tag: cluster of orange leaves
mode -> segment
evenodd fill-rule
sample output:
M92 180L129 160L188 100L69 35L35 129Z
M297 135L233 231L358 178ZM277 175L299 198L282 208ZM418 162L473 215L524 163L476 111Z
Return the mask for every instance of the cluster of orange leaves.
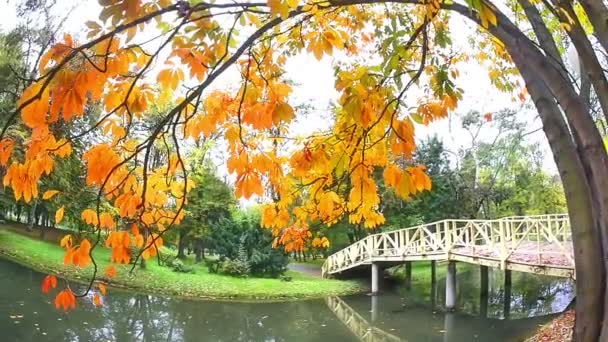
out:
M55 298L55 307L58 309L62 308L65 311L76 308L76 296L70 288L66 288L58 293ZM101 296L105 296L107 292L105 285L101 283L97 284L98 291L94 292L92 301L95 306L102 306L103 301ZM55 277L48 275L43 280L42 291L45 293L49 292L51 288L55 288L57 281Z
M180 122L183 138L197 140L221 132L228 145L228 171L236 176L235 190L238 197L271 196L276 202L263 206L262 225L273 230L275 247L282 245L286 251L300 251L309 247L329 248L327 237L313 239L308 223L317 221L330 226L348 214L349 222L373 229L384 223L374 171L384 167L384 182L404 199L431 188L431 183L422 166L409 165L415 149L413 121L427 123L443 118L457 106L458 97L443 94L418 105L417 113L405 113L394 100L396 89L382 81L367 66L339 67L335 89L340 92L334 123L327 134L296 140L286 151L279 147L295 116L295 110L288 102L293 90L283 76L288 52L306 49L319 59L339 52L351 56L374 44L367 23L383 24L385 16L354 5L335 11L322 4L295 0L266 0L271 15L248 13L242 17L241 25L259 28L273 18L287 19L293 9L308 12L309 22L277 35L278 46L263 38L236 62L244 82L236 91L215 90L205 94L200 106L187 103L174 122ZM132 260L131 247L140 248L144 258L154 257L163 242L159 235L171 224L179 224L185 214L180 209L194 184L183 175L178 175L179 161L174 153L166 164L151 170L142 167L142 139L128 131L134 121L144 122L152 104L185 100L176 95L187 80L204 81L215 68L209 68L225 58L233 47L217 21L205 15L184 25L184 31L172 38L172 50L156 78L157 83L132 77L155 62L141 46L129 43L150 21L134 25L121 34L102 39L84 49L68 34L40 59L41 78L26 89L18 103L22 120L31 131L23 161L13 160L4 178L4 185L12 187L16 198L28 202L38 197L40 178L53 172L56 160L73 154L71 142L55 136L54 123L68 123L87 114L88 104L94 103L107 114L99 125L106 138L87 149L82 156L86 166L86 185L100 190L111 209L100 213L86 208L80 215L84 223L107 233L106 246L112 249L111 262L127 264ZM169 0L101 0L100 22L88 22L89 38L98 37L108 30L123 27L138 18L174 4ZM64 263L84 267L90 263L91 243L85 238L75 245L72 236L66 236L60 243L66 250ZM8 138L0 141L0 166L8 165L15 142ZM57 295L56 305L67 309L75 306L75 297L69 288ZM112 263L104 272L108 278L116 275L116 267ZM56 223L62 221L66 211L62 205L56 213ZM49 201L57 193L50 189L42 196ZM120 226L122 222L138 222L128 230ZM96 292L93 302L101 306L101 298ZM105 287L99 286L99 292L105 295ZM45 288L54 287L53 283L44 284ZM137 226L145 227L144 235Z
M83 268L87 266L91 263L91 259L90 255L91 251L91 243L86 239L82 239L78 245L73 245L73 237L69 234L63 237L60 242L60 246L65 248L66 252L64 256L64 265L74 265Z
M77 308L76 307L76 298L74 294L70 288L67 288L59 292L55 298L55 306L57 309L62 308L66 311Z
M312 237L312 234L306 226L292 226L287 229L283 229L278 237L274 239L273 244L273 249L280 245L284 246L286 252L298 251L302 251L307 250L306 242Z
M320 237L315 237L312 241L312 246L316 248L319 248L326 249L330 247L330 241L326 238L328 237L324 237L318 238Z

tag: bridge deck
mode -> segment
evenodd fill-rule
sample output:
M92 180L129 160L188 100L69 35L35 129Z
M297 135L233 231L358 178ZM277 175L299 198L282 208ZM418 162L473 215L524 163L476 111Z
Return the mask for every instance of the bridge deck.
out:
M338 273L373 263L391 263L420 260L454 260L500 268L533 273L574 278L574 267L572 243L568 215L559 215L512 217L495 220L446 220L400 230L372 235L330 256L323 266L323 275Z
M557 243L543 242L538 245L532 242L524 242L513 251L508 261L526 264L541 265L551 267L562 267L567 268L571 267L571 260L565 255L561 253L554 253L559 247ZM474 256L500 261L500 251L493 246L485 245L484 246L466 247L457 247L452 249L452 254L476 257ZM572 255L572 248L568 245L568 252Z

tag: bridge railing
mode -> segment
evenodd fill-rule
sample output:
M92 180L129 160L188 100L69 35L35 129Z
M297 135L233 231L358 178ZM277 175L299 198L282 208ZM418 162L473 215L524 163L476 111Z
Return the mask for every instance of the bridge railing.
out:
M343 324L361 341L379 342L384 341L403 341L398 337L387 332L386 332L379 328L374 326L373 323L369 322L354 309L341 299L335 296L325 298L328 307Z
M552 262L574 267L569 219L567 214L553 214L551 215L515 216L492 220L444 220L393 231L371 235L330 256L323 266L323 274L336 272L363 264L370 263L374 260L395 261L408 259L407 258L449 259L452 252L456 249L458 254L498 260L503 268L506 262L513 261L524 264L535 265ZM549 247L545 242L551 243Z

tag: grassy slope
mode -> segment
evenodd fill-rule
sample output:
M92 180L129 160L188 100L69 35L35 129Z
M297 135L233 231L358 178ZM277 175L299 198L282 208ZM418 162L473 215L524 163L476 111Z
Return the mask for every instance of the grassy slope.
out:
M281 299L314 298L332 295L345 295L364 291L366 287L355 281L326 280L290 271L286 275L292 277L292 281L287 282L276 279L256 278L245 279L209 273L204 265L194 265L195 274L177 273L166 267L157 266L156 259L150 259L146 270L137 269L131 277L128 272L131 265L119 265L117 276L111 280L104 280L113 286L147 293L173 295L191 298L238 299ZM64 251L56 244L41 241L6 230L0 230L0 255L44 273L53 273L74 281L84 281L90 278L93 268L80 269L73 266L64 266L63 261ZM94 254L102 276L105 268L109 263L109 250L105 248L97 248Z

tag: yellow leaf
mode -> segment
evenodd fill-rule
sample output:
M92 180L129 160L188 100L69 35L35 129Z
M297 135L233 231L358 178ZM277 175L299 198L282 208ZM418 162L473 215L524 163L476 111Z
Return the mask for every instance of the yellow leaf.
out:
M272 114L274 124L277 125L282 121L287 123L291 122L294 117L294 111L293 109L289 104L285 103L279 103L275 108Z
M571 25L567 23L561 23L559 24L561 28L562 28L566 31L570 31L571 29Z
M289 16L290 7L288 2L284 0L267 0L267 3L270 8L271 14L280 16L283 20L287 19Z
M181 82L184 80L184 72L180 69L174 68L169 69L165 69L159 72L158 77L157 75L157 80L162 87L166 89L176 90Z
M247 19L257 27L260 27L261 25L261 20L255 15L251 13L246 13L245 15Z
M72 238L70 234L67 234L62 238L60 242L60 246L66 248L70 248L72 245Z
M484 28L488 28L490 23L494 26L498 25L497 24L497 18L495 14L492 9L488 6L484 4L481 4L481 7L480 18L482 21L482 25Z
M48 190L50 191L46 191L43 195L43 200L47 200L51 198L60 192L56 190Z
M57 210L55 214L55 223L57 224L61 222L64 216L64 206L63 206Z

